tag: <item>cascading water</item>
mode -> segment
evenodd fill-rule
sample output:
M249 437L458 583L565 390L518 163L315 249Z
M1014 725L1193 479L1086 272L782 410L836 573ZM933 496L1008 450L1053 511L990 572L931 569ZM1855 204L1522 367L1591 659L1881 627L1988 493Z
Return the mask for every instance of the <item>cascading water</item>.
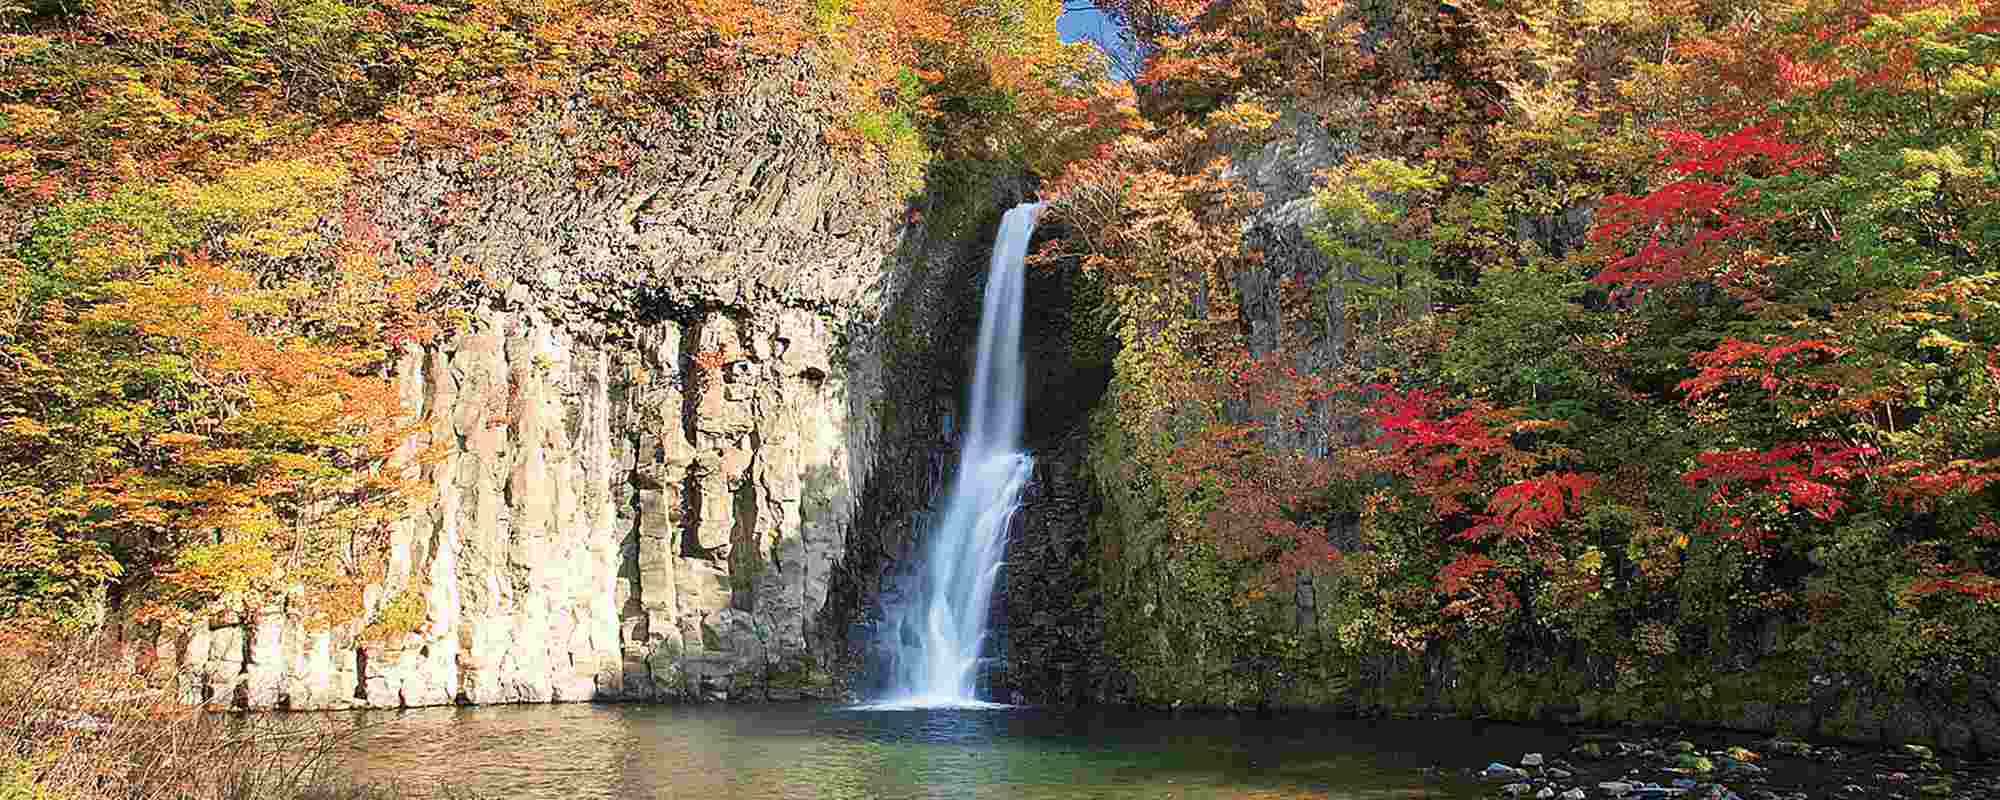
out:
M1022 448L1024 373L1020 344L1024 302L1025 255L1042 204L1017 205L1005 214L991 256L959 465L940 519L929 533L919 593L892 618L904 644L897 660L886 706L982 706L975 696L976 672L995 583L1002 563L1008 530L1034 462Z

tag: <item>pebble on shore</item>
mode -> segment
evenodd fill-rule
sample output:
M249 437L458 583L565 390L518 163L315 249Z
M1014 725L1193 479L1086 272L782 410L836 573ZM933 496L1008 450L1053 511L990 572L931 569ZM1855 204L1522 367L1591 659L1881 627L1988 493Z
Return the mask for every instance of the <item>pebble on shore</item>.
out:
M1994 763L1975 764L1961 760L1941 761L1931 748L1914 744L1886 750L1817 745L1778 737L1753 744L1704 745L1692 740L1637 736L1628 739L1590 734L1567 752L1572 761L1542 753L1524 753L1516 766L1495 760L1476 775L1499 784L1499 796L1518 799L1562 800L1877 800L1991 800L2000 797L2000 771Z

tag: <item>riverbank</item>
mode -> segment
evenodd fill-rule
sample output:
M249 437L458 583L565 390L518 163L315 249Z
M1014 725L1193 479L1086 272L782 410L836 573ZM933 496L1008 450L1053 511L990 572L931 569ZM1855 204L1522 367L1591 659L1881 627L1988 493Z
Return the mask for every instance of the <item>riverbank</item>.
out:
M1761 738L1754 735L1631 730L1577 732L1563 752L1495 753L1485 765L1468 767L1462 771L1489 784L1489 796L1544 800L1667 800L1966 800L1985 800L2000 796L2000 759L1962 757L1918 745L1872 748L1819 744L1784 738Z
M0 621L0 800L396 800L414 796L455 797L437 783L393 780L359 781L336 766L337 757L359 731L344 721L320 715L284 714L224 715L181 703L164 687L151 684L116 660L114 649L93 632L34 626L17 619Z

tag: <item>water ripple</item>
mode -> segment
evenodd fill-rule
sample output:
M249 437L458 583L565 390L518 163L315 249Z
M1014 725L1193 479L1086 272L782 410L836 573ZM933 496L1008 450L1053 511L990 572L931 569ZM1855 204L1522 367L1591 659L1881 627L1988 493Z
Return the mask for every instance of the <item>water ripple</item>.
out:
M1557 747L1560 732L1476 723L1356 721L1306 715L1265 719L1232 715L1020 708L878 708L828 705L659 707L574 705L443 709L347 716L361 728L341 764L357 778L420 790L450 784L486 797L555 800L604 797L862 800L941 798L1271 798L1326 797L1366 800L1479 797L1479 787L1426 774L1424 767L1443 765L1456 768L1507 752Z

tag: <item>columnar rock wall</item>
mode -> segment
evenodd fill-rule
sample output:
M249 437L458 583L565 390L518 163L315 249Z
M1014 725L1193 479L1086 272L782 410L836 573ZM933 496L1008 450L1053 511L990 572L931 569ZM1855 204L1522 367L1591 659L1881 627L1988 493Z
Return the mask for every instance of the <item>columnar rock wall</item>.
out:
M896 349L925 346L880 335L885 312L919 332L944 324L959 244L911 224L883 166L827 149L815 100L791 94L804 71L792 68L740 93L689 105L651 128L625 129L624 168L579 182L582 154L625 126L580 106L546 113L544 129L520 132L506 150L478 159L423 157L386 172L374 217L403 256L482 273L465 298L461 329L433 345L405 349L395 367L406 408L424 429L408 443L434 496L393 532L388 578L367 590L365 618L315 631L294 603L223 612L187 633L130 637L176 671L184 700L234 707L307 709L606 699L778 699L838 692L835 657L846 636L819 629L861 495L880 461L930 443L878 435L896 405L932 399L887 368Z

